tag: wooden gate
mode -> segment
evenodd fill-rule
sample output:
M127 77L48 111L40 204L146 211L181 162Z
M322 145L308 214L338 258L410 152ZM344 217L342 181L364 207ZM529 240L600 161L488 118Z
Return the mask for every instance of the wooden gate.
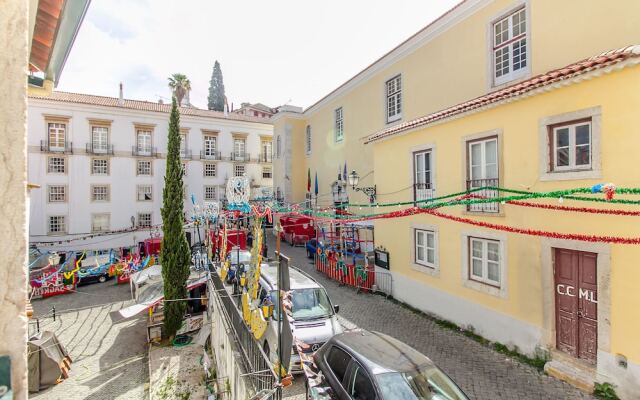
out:
M554 264L555 286L556 328L556 344L559 349L573 356L595 364L597 352L597 254L564 249L554 249L555 259Z

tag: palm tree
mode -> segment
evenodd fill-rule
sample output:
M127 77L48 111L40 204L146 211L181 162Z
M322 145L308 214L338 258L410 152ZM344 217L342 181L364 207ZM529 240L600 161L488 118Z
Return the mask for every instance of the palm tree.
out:
M173 75L168 78L169 83L169 87L172 89L173 93L177 100L178 105L182 105L182 101L185 96L191 89L190 82L186 75L178 73L174 73Z

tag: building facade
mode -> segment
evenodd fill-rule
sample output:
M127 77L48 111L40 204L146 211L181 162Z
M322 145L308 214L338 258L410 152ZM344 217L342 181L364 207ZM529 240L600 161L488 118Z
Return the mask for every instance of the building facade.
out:
M247 103L241 103L241 107L236 110L231 111L237 114L259 118L269 118L276 113L276 109L272 108L261 103L253 103L255 104Z
M425 201L434 197L485 187L500 187L526 191L566 190L610 181L621 187L635 187L630 158L617 158L632 139L637 95L627 89L638 85L637 47L625 47L638 41L640 31L634 21L640 10L638 2L622 1L606 5L599 3L497 0L465 0L310 107L296 112L285 110L274 116L275 170L274 189L288 203L303 203L307 195L307 172L319 178L318 205L333 205L332 187L340 171L357 171L361 186L376 186L378 203ZM631 260L639 254L634 246L544 238L509 233L426 215L375 222L375 244L389 250L395 297L415 307L474 330L482 336L517 348L525 354L550 356L547 371L584 388L592 387L594 381L615 383L624 399L640 392L640 350L634 338L639 325L632 312L640 306L640 298L628 284L638 278ZM514 226L557 232L606 233L628 237L640 237L633 223L624 217L596 215L586 217L494 203L488 203L442 211L488 224ZM541 89L550 93L527 92L528 97L511 104L511 96L538 84L546 73L553 79ZM367 196L346 186L350 203L368 203ZM572 70L581 71L574 80L552 81ZM561 268L577 281L563 281L553 273ZM368 208L350 207L350 213L369 212ZM497 99L495 108L484 111L491 99ZM485 190L480 196L496 196L495 191ZM618 49L610 59L600 54Z
M33 96L29 98L28 170L29 181L39 184L42 189L33 195L31 204L30 239L31 243L55 241L58 247L71 249L120 247L134 245L146 238L161 224L162 195L166 160L168 125L170 105L124 99L59 92L47 97ZM221 201L225 200L226 182L232 176L247 176L251 183L253 197L271 196L272 187L272 126L264 120L232 114L190 108L181 108L181 156L185 173L185 212L188 219L192 206L192 194L198 204L208 201ZM135 227L143 230L103 237L105 233ZM85 240L65 241L90 235L96 236Z

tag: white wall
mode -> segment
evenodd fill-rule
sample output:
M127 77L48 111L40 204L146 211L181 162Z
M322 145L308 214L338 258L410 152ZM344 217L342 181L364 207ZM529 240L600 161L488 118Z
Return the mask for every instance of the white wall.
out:
M138 212L153 212L152 224L161 224L162 189L164 182L169 114L112 107L95 106L31 98L29 102L28 131L28 168L29 182L41 185L42 189L33 192L30 210L30 241L64 241L72 237L91 233L91 215L95 213L110 213L110 230L116 230L131 227L130 216L137 217ZM222 197L227 178L233 176L233 161L217 161L217 177L203 177L203 164L199 158L203 145L203 130L218 131L217 150L227 159L233 150L233 133L246 134L246 152L256 159L261 152L261 138L272 136L273 128L270 124L202 117L181 116L181 128L187 128L187 148L191 151L192 159L183 161L187 164L185 210L189 214L191 207L190 194L194 194L199 203L203 202L205 185L219 186L218 195ZM47 174L47 157L53 154L40 151L40 142L47 139L45 116L68 117L67 138L73 145L73 154L67 155L66 174ZM106 176L92 175L90 169L91 155L84 150L91 139L89 119L112 120L108 142L114 146L114 156L109 156L110 175ZM104 248L129 246L148 237L149 231L112 236L110 240L104 237L47 246L48 249L61 249ZM152 146L157 149L158 157L132 157L132 148L135 144L135 123L155 125L152 138ZM47 236L48 215L67 215L67 236ZM247 177L255 179L254 185L262 187L272 187L272 179L262 179L262 168L270 164L245 163ZM67 203L48 203L47 185L58 184L67 186ZM99 202L91 201L91 184L110 184L110 202ZM139 202L135 196L138 184L153 184L153 202ZM152 176L136 176L136 163L138 159L152 159Z

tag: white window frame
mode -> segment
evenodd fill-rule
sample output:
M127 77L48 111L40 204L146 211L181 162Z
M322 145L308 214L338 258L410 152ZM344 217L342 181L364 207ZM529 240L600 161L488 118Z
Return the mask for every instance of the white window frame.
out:
M413 228L414 234L414 262L415 264L430 268L435 268L437 255L437 249L436 232L432 230ZM430 250L433 254L433 260L430 262L428 256ZM420 259L419 254L419 249L423 249L423 259ZM428 246L428 242L429 236L431 236L432 242L432 247ZM422 235L423 245L419 244L419 239Z
M493 86L498 86L522 77L529 73L531 64L530 14L524 2L491 22L489 29L489 40L491 52L489 58L491 66L491 73ZM498 52L502 52L504 49L508 49L508 71L497 77L498 72L496 62L496 56ZM524 59L525 65L514 71L514 49L516 45L524 43L525 50L520 49L520 54ZM499 43L497 42L496 27L506 23L508 37ZM520 31L514 37L514 19L517 15L518 18L524 16L524 24L519 23L518 29L524 29L524 33Z
M334 121L335 139L334 137L336 143L342 142L344 139L344 116L343 109L344 108L340 107L334 110Z
M136 196L136 200L139 202L149 202L153 201L153 186L151 185L137 185ZM147 194L149 195L149 199L145 198Z
M181 157L182 156L186 156L188 147L188 141L187 143L188 138L188 134L186 132L182 132L179 134L180 140L180 144L179 149Z
M48 135L47 139L48 147L50 151L60 151L65 152L66 142L67 123L59 122L47 122L47 127Z
M91 201L94 202L109 202L110 200L110 186L105 184L106 185L91 185ZM98 192L100 191L97 190L103 191L100 189L105 189L103 194Z
M153 144L153 131L148 129L136 129L136 139L137 153L140 155L150 156L152 152L153 147L152 142Z
M47 197L49 203L67 203L67 187L64 185L49 185L47 188Z
M92 158L91 161L91 175L105 175L103 176L109 175L109 160L105 158ZM94 164L98 161L104 161L104 167L106 168L105 172L101 172L102 165L98 167L100 168L96 168L96 164Z
M149 228L153 226L153 213L149 212L144 212L146 213L138 213L137 216L137 227L140 228ZM148 216L148 224L141 224L142 219L141 217L143 216Z
M92 232L105 232L110 230L110 214L108 213L99 213L95 214L92 214L91 227ZM106 221L105 224L100 226L101 227L96 227L96 219L98 218L105 218Z
M65 215L50 215L47 219L47 231L49 235L62 235L67 233L67 219L66 221L67 216ZM57 218L57 226L62 227L57 230L52 230L52 220L53 218ZM62 221L61 223L59 222Z
M244 164L234 164L234 177L246 176L246 168ZM241 169L242 169L243 173L242 174L238 174L238 170Z
M152 161L150 160L136 160L136 175L139 176L152 176ZM141 169L140 166L145 163L148 165L148 173L143 173L147 171L147 168Z
M484 184L477 182L482 180L495 179L499 185L500 179L500 144L499 135L493 135L491 136L475 138L466 140L467 162L467 179L470 183L470 189L485 186ZM500 206L496 207L494 203L479 203L477 204L472 204L468 206L468 211L474 212L491 213L495 214L500 212ZM487 144L491 142L495 142L495 161L496 177L489 177L488 172L488 166L493 164L487 162ZM498 197L499 193L494 190L483 190L476 194L489 198ZM480 145L480 159L478 164L474 164L473 149L475 145ZM480 166L480 177L473 177L473 166Z
M273 170L271 166L263 166L262 169L262 178L265 179L272 179L273 177ZM266 176L264 175L268 174L268 176Z
M109 128L105 126L92 126L91 139L92 152L96 153L105 154L108 152L109 140Z
M312 144L311 139L312 141L311 132L311 125L307 125L306 127L305 138L305 153L306 155L310 155L312 151Z
M269 158L273 156L273 144L271 140L263 140L261 143L261 148L264 162L268 162Z
M414 194L414 200L417 201L426 200L435 197L434 172L434 150L430 148L413 152L413 172ZM423 162L425 167L423 171L418 170L419 158L423 158ZM425 188L418 188L417 184L425 184ZM427 171L429 176L427 181L426 175ZM428 154L428 166L426 161Z
M203 142L204 152L205 156L213 156L216 154L217 146L217 136L208 134L203 136Z
M203 163L203 176L206 177L216 177L217 175L217 164L215 163ZM210 170L207 169L210 168Z
M218 187L213 185L205 185L203 189L203 197L204 201L216 201L217 199Z
M468 275L469 279L474 281L479 282L499 288L501 284L500 278L501 274L501 262L502 256L500 253L500 241L496 240L470 236L468 248L469 254ZM496 280L489 278L489 265L495 265L498 269L498 279ZM489 251L490 247L496 247L498 254L498 260L492 260L489 256ZM473 264L475 261L479 262L481 270L479 275L474 273L473 268ZM480 256L474 254L474 245L480 245Z
M387 124L402 119L402 76L399 74L390 79L385 82L385 113Z
M233 143L233 150L235 155L235 159L244 159L246 155L246 140L247 139L235 137Z
M51 156L47 158L47 173L50 174L66 174L66 161L67 161L66 157L58 156ZM57 164L53 161L56 160L62 160L62 162ZM61 170L63 171L55 171L53 170L59 168L63 169Z
M556 125L552 127L551 144L551 154L553 158L553 171L561 172L563 171L590 170L592 167L593 146L592 121L582 121L580 122L570 122ZM586 126L589 128L589 141L588 145L589 149L589 164L577 165L576 162L576 151L577 147L586 145L576 145L576 128L579 126ZM557 150L558 152L557 142L558 130L567 128L569 137L568 150L569 164L566 166L562 166L558 165L558 161Z
M472 230L464 230L460 232L462 255L461 270L462 286L471 289L493 296L505 299L508 297L508 265L509 267L508 255L507 234L505 233L474 229ZM471 263L470 255L471 253L471 238L482 240L491 240L499 243L499 253L500 283L499 287L492 284L488 284L475 279L471 279L470 271Z

